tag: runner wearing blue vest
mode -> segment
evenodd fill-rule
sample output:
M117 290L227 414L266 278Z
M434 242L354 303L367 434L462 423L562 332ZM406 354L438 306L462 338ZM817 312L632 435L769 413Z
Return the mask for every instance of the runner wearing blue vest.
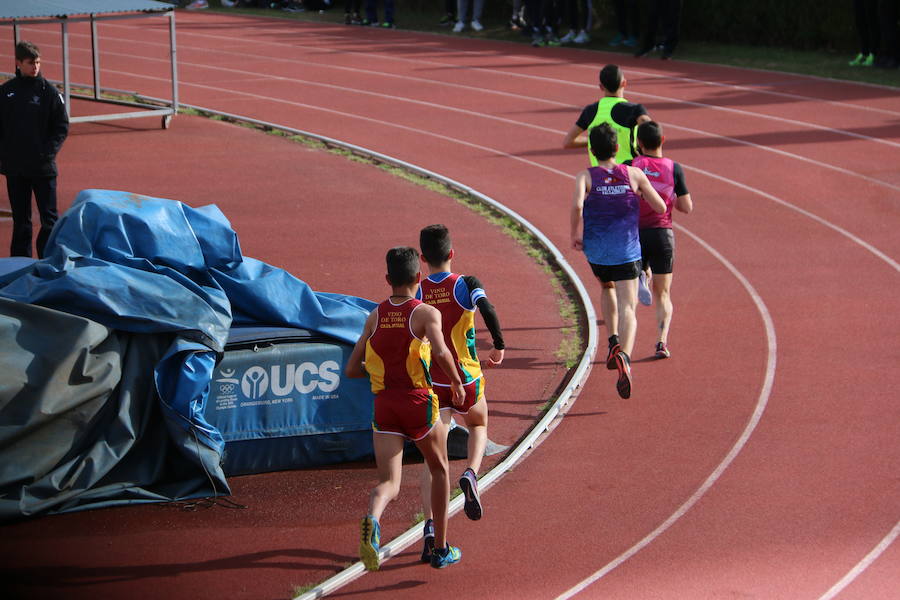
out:
M608 123L617 134L618 151L614 159L620 164L638 155L635 144L635 131L638 125L651 119L644 107L640 104L629 102L624 98L624 90L628 82L617 65L610 64L601 69L599 77L600 87L604 94L599 101L585 106L578 119L565 136L563 144L564 149L581 148L588 148L588 156L591 166L597 166L597 160L590 151L589 131L601 123Z
M600 299L601 312L609 334L609 353L607 357L607 369L618 369L617 390L621 398L630 398L632 385L630 362L637 326L635 311L638 277L641 271L641 249L638 230L641 198L656 213L663 214L666 210L666 204L653 187L644 172L637 168L616 163L615 157L617 150L616 134L609 124L601 124L590 131L592 151L599 164L576 174L576 186L571 214L571 233L572 247L577 250L583 250L590 266L602 287Z

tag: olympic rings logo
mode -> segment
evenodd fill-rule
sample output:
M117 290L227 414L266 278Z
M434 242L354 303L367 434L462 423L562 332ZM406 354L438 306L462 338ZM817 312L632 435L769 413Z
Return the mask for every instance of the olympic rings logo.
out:
M222 383L219 387L221 393L229 394L234 392L235 388L235 384L229 383Z

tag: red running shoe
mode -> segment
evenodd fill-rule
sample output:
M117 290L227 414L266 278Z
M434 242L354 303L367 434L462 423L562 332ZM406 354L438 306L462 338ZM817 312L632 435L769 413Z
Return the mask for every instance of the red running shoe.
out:
M608 355L606 361L606 365L607 369L612 370L618 369L617 368L615 356L621 352L621 345L617 343L610 346Z
M632 385L632 379L630 367L630 360L627 354L620 351L615 356L615 361L618 372L618 377L616 386L619 396L624 399L630 398Z

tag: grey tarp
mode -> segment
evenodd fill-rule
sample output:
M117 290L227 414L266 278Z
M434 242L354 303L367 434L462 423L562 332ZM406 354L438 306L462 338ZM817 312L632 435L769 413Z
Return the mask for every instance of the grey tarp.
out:
M75 510L82 506L100 507L106 498L116 497L115 504L204 496L228 490L224 480L206 474L199 464L216 464L220 458L213 450L191 438L189 432L175 437L167 426L155 391L153 368L169 347L175 335L137 334L116 331L85 318L0 297L0 448L0 522L41 513ZM199 463L185 459L187 454L204 454Z

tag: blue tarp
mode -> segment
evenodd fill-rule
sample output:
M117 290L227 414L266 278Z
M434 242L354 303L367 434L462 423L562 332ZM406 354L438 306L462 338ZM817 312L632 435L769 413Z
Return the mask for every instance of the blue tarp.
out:
M172 342L153 366L155 387L168 433L184 455L228 490L220 465L213 458L222 456L223 440L218 431L207 423L203 415L217 356L223 351L231 325L258 325L299 327L349 343L356 340L374 303L363 299L312 291L307 284L286 272L241 254L237 235L217 206L193 208L180 202L118 191L84 190L58 222L47 245L45 258L14 272L0 276L0 297L84 318L116 332L140 336L168 336ZM20 409L13 405L28 401L27 387L34 382L3 381L0 373L0 432L9 431L7 417ZM37 481L53 475L44 464L44 471L0 478L0 493L20 495L22 481ZM4 359L19 346L14 332L0 340ZM7 445L19 439L0 437L0 463L6 460ZM20 331L16 316L11 318L9 332ZM126 484L128 498L142 495ZM116 502L116 493L101 499L105 504ZM66 489L66 495L72 508L72 489ZM117 462L122 459L111 454L108 460ZM42 498L42 511L48 506L47 498ZM156 492L145 497L158 500ZM0 510L0 518L10 516Z

